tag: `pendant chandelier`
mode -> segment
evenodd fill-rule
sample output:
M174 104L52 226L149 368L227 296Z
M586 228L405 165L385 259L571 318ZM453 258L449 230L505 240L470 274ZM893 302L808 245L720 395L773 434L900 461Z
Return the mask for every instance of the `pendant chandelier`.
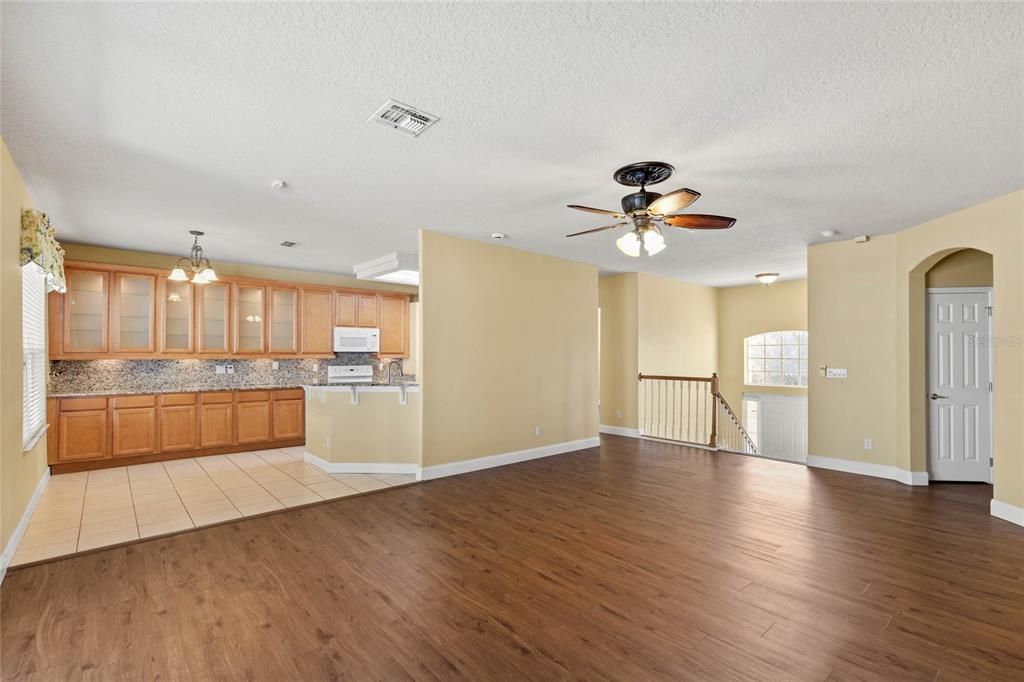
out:
M199 237L204 235L203 231L192 230L188 232L195 237L189 256L180 258L168 277L172 281L190 281L194 284L204 284L218 280L217 276L210 262L203 254L203 250L198 241ZM191 279L188 275L191 271Z

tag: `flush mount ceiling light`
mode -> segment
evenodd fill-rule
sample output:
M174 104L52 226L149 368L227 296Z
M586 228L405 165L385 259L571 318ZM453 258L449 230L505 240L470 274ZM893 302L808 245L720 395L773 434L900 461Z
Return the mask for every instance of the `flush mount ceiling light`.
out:
M172 281L189 281L188 272L191 272L191 283L196 284L204 284L218 280L217 276L210 262L203 254L203 250L198 241L199 237L204 235L204 231L192 230L188 233L194 236L194 241L189 256L180 258L168 277Z
M383 257L355 265L354 269L357 279L366 279L418 286L419 284L418 258L413 255L394 252Z
M625 255L638 258L642 253L651 257L665 248L665 241L658 223L691 231L727 229L735 224L735 218L703 214L678 214L699 198L700 193L685 187L665 194L646 191L646 185L659 183L669 178L674 171L674 166L663 162L639 162L622 167L613 174L614 180L622 185L640 187L639 191L624 196L621 200L621 211L601 209L578 205L567 205L577 210L611 216L621 222L568 235L572 237L633 225L632 229L616 241L617 246Z
M285 180L279 179L273 179L270 184L271 188L278 190L282 190L287 188L288 184Z
M508 236L504 233L498 232L494 232L489 236L494 240L503 240Z
M825 238L830 238L836 235L838 231L832 229L821 230L820 235Z
M755 277L758 281L767 286L771 284L776 281L779 277L781 273L775 272L769 273L760 273L755 275Z

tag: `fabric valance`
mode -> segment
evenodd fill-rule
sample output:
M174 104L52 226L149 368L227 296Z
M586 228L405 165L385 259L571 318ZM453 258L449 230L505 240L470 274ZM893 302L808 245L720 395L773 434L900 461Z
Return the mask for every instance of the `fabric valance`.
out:
M21 225L21 236L20 262L23 267L31 262L36 263L45 273L48 291L66 292L64 268L64 250L56 239L56 232L45 213L34 209L23 210Z

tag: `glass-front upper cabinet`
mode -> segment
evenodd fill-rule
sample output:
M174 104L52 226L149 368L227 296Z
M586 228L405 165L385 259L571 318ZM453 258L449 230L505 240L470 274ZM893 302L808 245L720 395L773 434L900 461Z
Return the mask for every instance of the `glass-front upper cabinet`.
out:
M263 286L245 285L235 285L235 353L264 353L266 349L266 290Z
M108 336L108 312L110 276L107 272L66 268L66 292L64 300L64 324L62 344L64 353L105 353L109 351Z
M155 349L155 300L156 278L152 275L121 273L115 273L112 301L113 326L112 331L114 352L125 353L152 353Z
M284 288L270 287L270 353L294 353L298 351L298 290L293 288Z
M230 352L229 322L230 318L229 295L230 286L225 283L208 283L200 285L195 285L193 290L197 301L196 314L198 325L197 341L198 345L198 352L204 353L226 354Z
M160 331L160 352L169 353L190 353L194 352L193 329L193 285L187 281L172 281L162 276L158 291Z

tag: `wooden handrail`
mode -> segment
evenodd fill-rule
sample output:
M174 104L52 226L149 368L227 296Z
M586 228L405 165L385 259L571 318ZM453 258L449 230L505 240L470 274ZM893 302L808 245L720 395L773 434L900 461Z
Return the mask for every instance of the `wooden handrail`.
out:
M692 382L712 382L712 377L696 377L684 376L662 375L654 375L639 373L638 380L642 381L646 379L651 380L689 381Z

